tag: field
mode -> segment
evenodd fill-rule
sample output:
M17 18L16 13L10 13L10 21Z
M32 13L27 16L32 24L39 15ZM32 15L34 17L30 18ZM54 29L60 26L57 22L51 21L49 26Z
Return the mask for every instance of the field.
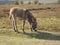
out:
M35 6L31 5L0 5L0 45L60 45L60 4L52 4L48 5L33 5ZM36 17L38 25L37 24L37 28L38 32L31 32L29 28L29 24L26 20L25 31L26 33L25 34L21 32L23 31L21 30L22 28L22 24L21 26L22 22L18 20L20 19L18 18L17 17L18 28L20 32L20 33L13 32L15 31L12 29L12 25L11 21L8 17L8 14L11 7L16 7L16 6L20 7L24 8L23 7L27 9L40 9L38 10L33 10L31 11L34 16Z

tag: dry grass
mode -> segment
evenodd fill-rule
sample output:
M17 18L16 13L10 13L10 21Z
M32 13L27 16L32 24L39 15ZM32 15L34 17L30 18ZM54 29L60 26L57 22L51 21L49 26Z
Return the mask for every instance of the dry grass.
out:
M53 31L60 31L60 23L59 25L60 21L60 4L56 4L54 5L33 5L35 6L31 5L19 5L21 6L18 5L18 6L23 8L24 6L24 8L33 9L34 8L35 9L42 8L42 10L35 10L31 11L33 14L37 19L38 25L38 29L40 30ZM17 5L9 5L11 6L5 5L1 5L0 8L0 26L1 24L0 29L12 29L12 25L11 22L8 18L8 14L5 13L9 13L7 12L9 11L11 7L16 7ZM21 28L21 24L20 23L22 22L18 20L20 19L17 19L18 27L20 30ZM25 29L29 29L29 24L26 24ZM28 23L27 21L26 23Z
M26 21L25 29L26 33L24 34L23 35L21 28L22 30L22 24L21 26L22 22L18 20L20 19L17 18L18 28L20 32L19 34L15 33L12 28L12 24L10 19L8 18L8 14L6 13L8 13L10 8L12 7L16 7L17 5L0 5L0 45L60 45L60 4L54 4L56 5L52 4L54 5L33 5L35 6L31 5L21 5L19 6L18 4L18 6L24 8L22 7L26 8L31 9L35 8L33 9L42 8L42 10L37 10L31 11L33 14L37 19L38 26L37 24L37 27L39 28L37 28L39 32L30 32L29 25L30 24Z

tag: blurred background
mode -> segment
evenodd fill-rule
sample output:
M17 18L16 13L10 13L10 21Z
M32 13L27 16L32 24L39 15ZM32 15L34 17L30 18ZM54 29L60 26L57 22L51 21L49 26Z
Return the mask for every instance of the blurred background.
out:
M12 4L18 4L16 5L25 4L56 4L60 3L60 0L0 0L0 5Z

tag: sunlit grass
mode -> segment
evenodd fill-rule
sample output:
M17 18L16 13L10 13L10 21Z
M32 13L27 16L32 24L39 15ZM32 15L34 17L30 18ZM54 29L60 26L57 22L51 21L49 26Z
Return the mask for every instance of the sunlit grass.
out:
M60 18L38 18L38 29L42 30L51 31L60 31Z
M38 26L37 24L37 29L40 30L53 31L60 31L60 18L37 18L37 22ZM0 29L13 29L12 22L8 17L4 17L0 19ZM19 30L23 29L22 28L22 21L18 19L17 20L17 25ZM29 25L28 21L26 21L25 28L25 30L29 30L30 29L30 25Z
M33 5L35 6L31 5L19 5L21 6L18 5L20 7L29 8L33 9L31 8L42 8L46 10L42 10L32 11L32 13L37 19L37 28L38 32L31 32L29 28L30 28L30 26L27 20L25 26L25 33L26 31L25 35L22 31L22 21L17 18L17 25L20 32L21 33L18 33L14 32L12 24L12 21L9 19L7 14L4 13L12 7L16 7L17 5L9 5L11 6L6 5L4 6L0 6L1 10L0 8L0 45L60 45L60 5ZM50 8L52 8L47 10L48 6Z

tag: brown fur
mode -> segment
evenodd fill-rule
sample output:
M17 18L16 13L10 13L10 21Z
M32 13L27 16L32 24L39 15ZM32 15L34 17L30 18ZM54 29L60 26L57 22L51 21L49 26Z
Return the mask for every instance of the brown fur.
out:
M18 30L17 28L16 17L18 17L23 20L22 29L24 33L24 29L25 21L26 20L29 22L31 30L32 32L32 29L36 31L37 25L36 19L29 10L22 8L18 7L14 7L10 9L10 13L9 18L13 17L12 18L13 26L15 31L19 31Z

